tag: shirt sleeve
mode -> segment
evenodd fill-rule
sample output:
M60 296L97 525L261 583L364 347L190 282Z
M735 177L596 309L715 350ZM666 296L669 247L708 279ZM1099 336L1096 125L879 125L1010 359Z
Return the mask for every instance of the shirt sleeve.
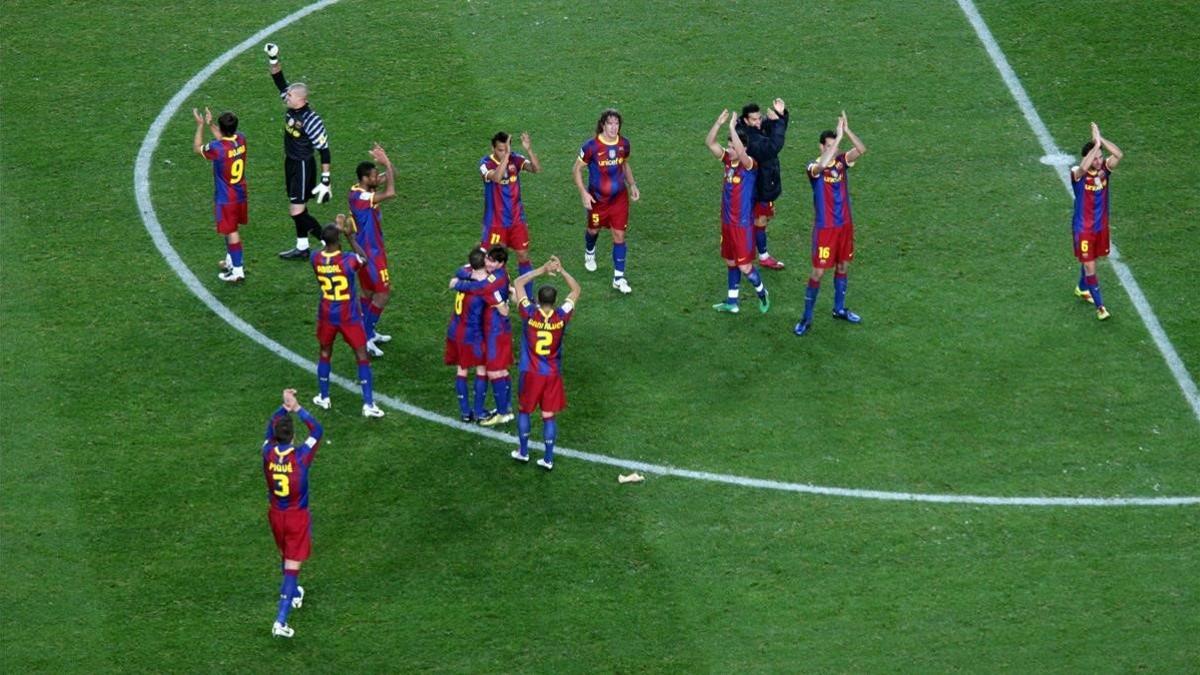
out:
M203 147L202 152L205 159L212 160L219 157L219 151L220 141L214 140L208 143Z
M313 460L323 435L323 427L306 409L300 408L298 415L308 428L309 432L308 436L303 444L298 450L298 457L304 464L309 465Z
M481 175L483 176L485 180L487 175L491 169L488 166L488 159L489 158L485 157L481 159L479 167Z
M591 141L589 140L581 146L578 157L581 162L590 163L592 158L591 147Z
M321 117L314 112L305 123L303 129L315 149L320 150L324 150L328 149L328 142L327 133Z

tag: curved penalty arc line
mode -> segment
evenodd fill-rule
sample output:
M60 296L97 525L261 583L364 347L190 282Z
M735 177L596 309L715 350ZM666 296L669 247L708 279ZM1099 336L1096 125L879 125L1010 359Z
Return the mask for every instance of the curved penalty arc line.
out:
M316 364L279 343L238 316L211 293L185 264L166 236L152 203L149 173L153 156L166 126L190 96L217 71L233 59L279 30L338 1L322 0L297 11L264 28L219 56L192 77L166 104L152 123L139 149L134 170L134 189L138 206L145 228L163 258L192 294L220 318L270 352L315 375ZM1200 496L1158 497L1014 497L912 493L824 486L754 478L692 470L613 457L562 447L558 447L556 454L585 461L662 476L670 476L759 489L870 500L1001 506L1111 507L1116 506L1171 506L1200 504ZM375 398L389 408L431 422L508 444L516 444L515 436L468 424L410 404L388 394L376 393ZM358 391L357 382L335 374L330 380L349 391Z

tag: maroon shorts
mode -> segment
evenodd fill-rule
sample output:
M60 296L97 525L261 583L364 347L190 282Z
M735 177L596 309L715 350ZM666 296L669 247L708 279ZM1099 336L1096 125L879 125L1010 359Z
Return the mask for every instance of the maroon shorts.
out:
M293 510L281 510L268 508L268 519L278 548L283 558L289 560L303 561L309 558L311 550L311 525L310 514L308 508Z
M587 210L587 228L592 229L599 229L610 228L616 230L626 230L628 221L628 195L626 189L622 191L613 197L606 203L596 202L591 210Z
M513 224L506 228L498 224L493 224L489 229L485 240L481 242L481 247L485 250L498 244L513 250L527 250L530 246L530 239L527 224L522 222Z
M818 230L814 229L812 244L812 264L814 268L827 269L852 260L854 255L854 232L852 222L840 227L828 227Z
M339 332L347 344L355 349L365 346L367 341L364 328L361 322L338 325L327 324L319 321L316 334L320 345L331 345Z
M752 263L755 259L754 236L752 227L726 224L722 224L721 233L721 257L726 260L733 260L735 265L743 265Z
M485 357L482 343L476 344L447 338L445 342L444 363L467 369L477 367L485 364Z
M381 255L370 259L365 264L360 266L357 274L359 283L361 288L372 293L385 293L390 292L390 275L388 271L386 256Z
M756 219L760 217L773 218L775 215L774 201L758 202L756 201L753 208L753 215Z
M1074 254L1081 263L1095 260L1109 255L1110 245L1109 229L1106 227L1098 232L1088 229L1074 234Z
M216 229L219 234L227 235L238 231L238 227L248 222L246 201L221 204L214 206Z
M567 405L562 376L545 376L530 372L523 372L520 377L519 412L527 414L532 413L536 408L540 408L543 413L556 413L564 409Z

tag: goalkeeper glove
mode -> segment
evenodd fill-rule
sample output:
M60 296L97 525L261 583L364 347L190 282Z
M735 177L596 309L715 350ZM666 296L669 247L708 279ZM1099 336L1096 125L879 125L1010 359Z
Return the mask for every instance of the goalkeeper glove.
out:
M328 203L331 199L332 191L330 185L330 174L323 171L320 183L312 190L312 194L316 197L318 203Z
M268 58L270 66L279 63L279 49L277 45L273 43L268 43L264 46L264 50Z

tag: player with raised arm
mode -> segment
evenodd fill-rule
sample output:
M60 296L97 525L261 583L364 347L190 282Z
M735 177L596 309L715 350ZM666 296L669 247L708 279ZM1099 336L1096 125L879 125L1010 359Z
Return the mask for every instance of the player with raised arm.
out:
M320 237L322 229L319 222L307 211L307 201L315 195L319 204L329 202L333 193L330 184L330 153L327 134L322 118L309 107L309 89L305 83L288 83L280 65L278 45L269 43L263 48L268 57L270 74L286 106L284 126L285 181L289 200L289 213L295 224L296 243L294 247L279 254L282 259L304 260L309 257L309 235ZM321 176L318 184L314 153L319 153L321 160Z
M554 450L557 434L556 414L567 406L562 374L561 351L565 328L570 321L581 290L579 284L562 266L557 257L552 256L547 263L517 279L514 285L516 297L523 325L521 355L519 367L520 379L518 426L519 447L510 454L514 460L528 462L528 444L531 428L530 414L540 407L543 421L544 456L536 464L547 470L553 470ZM524 286L543 274L561 274L570 289L567 299L561 306L556 306L557 291L554 287L545 285L538 288L536 306L525 293Z
M358 182L351 187L347 198L350 211L349 226L356 240L366 254L366 264L359 268L358 277L361 290L360 304L363 317L367 351L374 357L382 356L383 352L377 345L391 340L391 336L376 331L377 323L389 300L391 290L385 243L382 231L380 205L396 196L394 167L383 148L376 142L369 153L375 162L363 161L355 168ZM384 173L380 173L376 164L384 166Z
M771 219L775 217L775 202L782 193L781 171L778 156L784 145L789 116L784 101L777 97L768 109L765 120L758 105L752 102L743 107L738 129L745 135L748 154L753 157L758 166L758 178L755 184L754 227L754 237L760 265L765 268L779 270L786 266L768 252L767 228Z
M585 269L590 272L597 270L595 251L600 229L611 229L613 243L612 254L614 268L612 286L623 295L632 291L625 277L627 255L626 234L628 223L629 201L639 201L640 194L629 163L630 153L630 141L621 135L622 117L616 109L606 109L601 113L596 125L595 135L583 143L573 167L573 178L586 213L585 250ZM584 184L581 172L585 166L588 170L588 183Z
M1091 123L1092 139L1083 146L1081 151L1082 159L1081 164L1071 168L1071 179L1074 196L1074 207L1072 223L1075 256L1081 264L1079 281L1074 292L1077 296L1095 306L1098 320L1106 320L1111 316L1103 302L1096 273L1096 260L1109 255L1110 245L1109 216L1109 182L1111 173L1123 157L1123 153L1117 146L1101 136L1098 125ZM1106 158L1104 150L1110 153Z
M492 153L480 159L479 168L483 180L484 198L484 209L482 222L481 247L484 251L497 244L513 249L517 254L519 274L523 274L532 268L529 256L530 239L521 196L520 172L540 173L541 169L540 161L532 149L530 136L526 131L521 134L521 144L527 155L512 152L510 134L500 131L491 138Z
M262 449L262 466L269 497L268 521L281 556L283 577L276 617L272 627L272 636L291 638L295 631L287 623L290 610L302 607L305 589L298 585L298 577L303 562L309 558L311 551L311 520L308 505L309 471L323 435L323 429L319 422L297 402L295 389L285 389L281 406L268 421ZM308 429L307 438L299 445L295 444L294 423L290 413L295 413Z
M759 173L757 162L748 154L735 118L731 118L729 110L725 108L708 131L705 143L715 157L721 161L724 167L721 209L721 255L727 267L727 299L712 306L719 312L738 313L740 284L743 274L750 281L759 299L760 312L766 313L770 306L768 292L754 263L755 186ZM728 120L729 148L723 148L716 140L719 130Z
M794 328L794 334L802 336L809 332L814 308L823 275L830 267L835 268L835 291L833 317L854 324L861 323L861 317L845 307L848 266L854 255L854 226L852 218L848 185L848 170L868 150L861 140L850 130L845 112L837 120L837 131L825 130L819 136L820 156L808 165L807 173L812 187L815 213L812 240L812 271L807 284L804 314ZM848 136L853 146L849 151L842 153L838 147L843 138Z
M227 253L219 265L221 270L218 277L222 282L237 283L244 281L243 246L238 227L247 223L247 183L245 174L247 155L246 137L238 131L238 118L233 112L222 112L214 125L211 111L206 107L203 118L194 107L193 115L197 125L193 145L194 151L205 159L211 161L214 181L214 212L217 232L225 238ZM203 129L207 125L214 137L207 145L203 141Z
M354 349L358 365L358 377L363 399L362 412L363 417L382 417L386 414L374 403L372 366L365 347L366 339L361 310L356 295L355 275L365 262L366 254L353 236L346 231L346 216L338 213L335 224L326 225L321 232L324 248L312 254L311 263L321 291L317 315L317 336L319 344L318 381L319 392L312 402L325 410L331 408L330 393L331 359L333 341L339 333L348 345ZM355 253L349 254L341 250L340 240L344 236Z

